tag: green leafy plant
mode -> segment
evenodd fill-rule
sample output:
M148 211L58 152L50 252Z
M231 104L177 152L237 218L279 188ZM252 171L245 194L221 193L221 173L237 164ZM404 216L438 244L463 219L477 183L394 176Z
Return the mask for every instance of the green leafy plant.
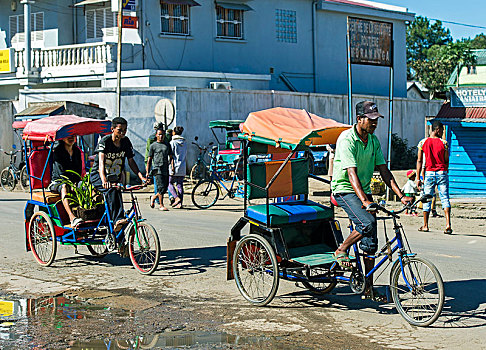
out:
M391 166L391 170L400 170L415 169L416 165L417 155L417 149L414 145L413 147L408 147L408 140L400 138L397 134L393 133L392 136L392 143Z
M61 174L61 183L67 185L70 189L67 194L68 202L74 207L79 207L85 209L91 209L96 208L97 205L102 204L102 200L100 200L100 196L98 195L96 190L90 181L90 175L89 171L83 178L77 172L70 170L66 170L66 172L72 173L78 176L81 180L78 185L70 180L67 176Z

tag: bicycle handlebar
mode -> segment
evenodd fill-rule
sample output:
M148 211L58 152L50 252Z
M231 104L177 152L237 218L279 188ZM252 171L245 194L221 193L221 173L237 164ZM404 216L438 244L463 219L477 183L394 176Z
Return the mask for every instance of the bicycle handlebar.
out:
M21 150L15 150L15 151L13 150L9 152L6 151L2 149L0 149L0 151L1 151L5 154L11 156L17 153L21 152Z
M404 205L402 209L395 211L396 210L391 211L382 206L377 203L373 203L369 204L366 208L366 210L371 212L376 211L381 211L388 215L396 217L401 213L407 209L410 209L414 207L420 202L424 203L428 202L428 200L433 198L433 196L428 194L424 194L412 204L410 204Z
M113 188L117 188L125 192L127 192L141 189L148 186L147 182L145 182L140 185L136 185L132 186L128 185L124 185L120 183L111 183L111 187Z

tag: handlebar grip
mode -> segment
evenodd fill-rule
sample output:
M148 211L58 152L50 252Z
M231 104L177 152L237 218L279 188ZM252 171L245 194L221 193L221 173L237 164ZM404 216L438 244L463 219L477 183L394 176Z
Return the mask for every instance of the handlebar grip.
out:
M371 203L366 207L366 211L378 211L380 208L380 206L376 203Z

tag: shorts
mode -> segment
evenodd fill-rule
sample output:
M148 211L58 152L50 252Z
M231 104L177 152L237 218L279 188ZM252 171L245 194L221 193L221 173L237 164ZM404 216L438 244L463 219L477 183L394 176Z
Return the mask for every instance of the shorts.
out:
M165 194L167 191L169 180L169 174L163 175L159 173L160 174L155 175L154 177L154 181L156 185L158 195L159 194Z
M362 206L362 202L355 193L338 193L333 195L339 206L345 211L352 222L353 222L355 230L363 236L358 246L366 253L371 255L375 253L378 249L377 226L376 217L365 210ZM370 201L373 201L371 194L366 195Z
M58 194L61 194L61 190L62 190L63 183L57 180L55 180L51 182L48 187L48 191Z

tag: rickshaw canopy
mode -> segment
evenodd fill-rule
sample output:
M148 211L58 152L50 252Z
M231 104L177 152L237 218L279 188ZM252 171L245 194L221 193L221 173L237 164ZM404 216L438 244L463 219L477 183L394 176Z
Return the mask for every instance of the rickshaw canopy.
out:
M28 122L23 131L23 138L25 139L37 141L56 141L71 136L80 136L92 134L107 134L111 132L111 121L107 120L100 120L81 117L73 115L56 115Z
M209 128L215 128L234 129L239 129L239 125L245 121L243 120L215 120L209 122Z
M336 143L338 136L345 130L350 128L350 125L343 124L331 119L323 118L303 110L288 108L278 107L250 113L247 119L240 127L241 133L238 137L248 140L273 146L292 150L300 146L313 146Z
M13 129L21 129L25 128L25 126L31 121L23 120L21 121L14 121L12 124Z

